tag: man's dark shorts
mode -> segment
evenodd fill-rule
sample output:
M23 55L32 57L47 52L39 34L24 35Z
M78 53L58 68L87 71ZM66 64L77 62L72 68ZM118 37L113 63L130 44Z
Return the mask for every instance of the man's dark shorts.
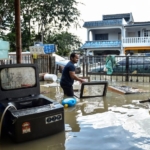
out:
M65 95L70 96L74 96L73 87L74 86L67 86L61 85L61 87L63 90Z

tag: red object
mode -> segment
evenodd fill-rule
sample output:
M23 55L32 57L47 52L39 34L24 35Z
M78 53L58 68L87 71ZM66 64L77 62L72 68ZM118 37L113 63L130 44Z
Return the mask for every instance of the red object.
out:
M30 123L28 122L24 122L22 125L22 134L28 133L32 131L31 130Z

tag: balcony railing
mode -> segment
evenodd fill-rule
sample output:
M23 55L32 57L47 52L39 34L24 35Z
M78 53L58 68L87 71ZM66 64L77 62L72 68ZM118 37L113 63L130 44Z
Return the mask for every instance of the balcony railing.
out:
M82 45L81 49L92 48L97 48L112 47L121 47L121 41L119 40L113 41L106 40L102 41L86 41L85 45L84 43L83 46Z
M150 37L132 37L128 38L123 38L123 42L122 40L123 46L150 46Z

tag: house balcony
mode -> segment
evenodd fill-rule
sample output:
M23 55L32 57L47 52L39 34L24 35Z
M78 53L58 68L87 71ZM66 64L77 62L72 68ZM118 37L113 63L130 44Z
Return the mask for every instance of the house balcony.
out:
M120 48L121 46L121 41L119 40L111 41L107 40L103 40L102 42L102 40L98 41L97 40L95 41L86 41L84 45L83 43L83 47L82 45L81 49L94 49L109 48L117 48L115 47Z
M124 48L125 47L142 47L146 46L144 47L150 46L150 37L131 37L127 38L123 38L122 43Z

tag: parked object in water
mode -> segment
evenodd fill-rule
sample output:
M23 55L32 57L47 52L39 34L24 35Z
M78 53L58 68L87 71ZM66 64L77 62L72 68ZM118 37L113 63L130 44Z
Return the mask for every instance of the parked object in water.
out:
M81 85L80 89L76 92L74 92L74 96L78 98L86 98L99 97L106 96L108 83L107 81L93 81L91 82L83 82Z
M129 59L127 63L127 59L125 57L120 60L116 61L116 64L112 67L113 71L111 72L116 73L128 73L126 72L134 74L137 73L150 73L150 65L149 67L150 61L150 57L146 56L129 56ZM90 68L89 72L96 73L101 72L99 73L107 72L107 70L105 70L106 66L107 65L101 65L94 67ZM120 58L122 57L117 57Z
M5 126L5 133L9 135L15 142L22 142L39 138L57 133L64 130L64 106L59 103L41 94L40 93L39 75L37 65L33 64L17 64L13 65L0 65L0 77L1 75L0 82L0 113L5 117L1 117L1 122L0 128Z
M66 98L63 100L62 101L62 105L64 105L64 107L70 107L75 106L75 105L77 101L75 98L71 97L72 98Z

